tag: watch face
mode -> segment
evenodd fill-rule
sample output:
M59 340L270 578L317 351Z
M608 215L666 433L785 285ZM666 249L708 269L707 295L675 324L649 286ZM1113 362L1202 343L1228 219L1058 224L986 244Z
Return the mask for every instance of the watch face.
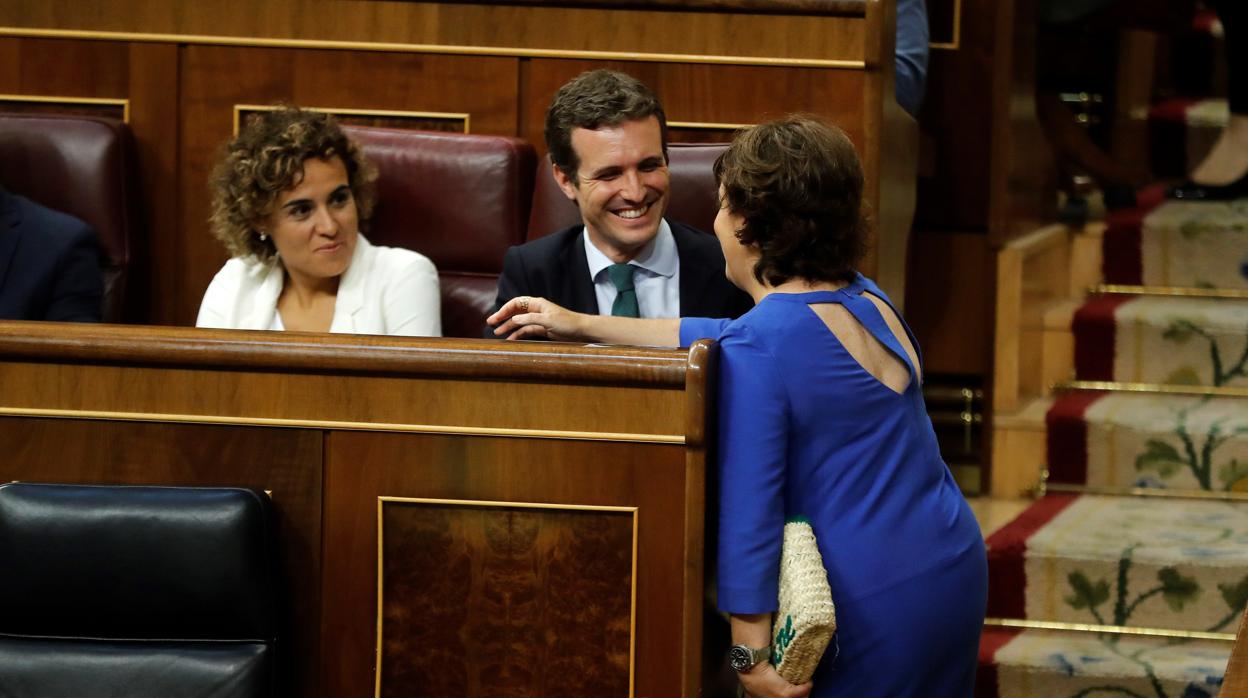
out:
M752 657L752 653L747 649L741 646L735 646L730 649L728 657L730 665L734 670L741 672L749 669L753 666Z

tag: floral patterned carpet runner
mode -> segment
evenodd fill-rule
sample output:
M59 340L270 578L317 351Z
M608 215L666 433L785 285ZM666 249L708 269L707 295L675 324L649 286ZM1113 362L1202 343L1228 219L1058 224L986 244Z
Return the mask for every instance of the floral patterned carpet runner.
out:
M1248 501L1121 495L1049 494L989 539L989 617L1073 624L1062 630L986 628L982 642L978 696L1192 698L1217 695L1232 644L1181 637L1186 630L1234 634L1248 602ZM1109 391L1071 391L1059 396L1046 417L1049 482L1114 488L1161 488L1176 492L1248 493L1248 397ZM1082 380L1231 388L1248 388L1248 299L1107 295L1091 297L1074 317L1076 377ZM1166 202L1155 188L1142 194L1139 210L1112 215L1103 242L1105 283L1175 287L1248 289L1248 200L1201 204ZM1070 630L1076 624L1164 630L1169 636L1117 634Z

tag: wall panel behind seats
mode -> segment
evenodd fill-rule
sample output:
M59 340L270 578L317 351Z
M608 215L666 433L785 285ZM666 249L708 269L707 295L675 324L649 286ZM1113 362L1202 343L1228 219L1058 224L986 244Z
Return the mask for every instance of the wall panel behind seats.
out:
M193 324L203 291L226 258L226 251L212 238L206 225L211 205L207 180L218 148L232 136L234 105L284 102L319 108L468 113L472 133L515 135L518 121L518 58L342 51L200 46L182 47L180 182L181 224L177 233L182 238L177 263L180 268L177 323Z
M177 49L175 45L75 40L0 38L0 94L13 95L0 109L52 114L85 115L121 118L124 111L119 105L87 105L73 102L78 98L103 98L129 101L129 123L137 151L139 208L146 240L140 239L136 263L131 272L130 291L147 295L139 304L150 322L167 324L173 321L173 282L176 269L165 261L174 259L177 222ZM37 97L54 101L22 103L22 97Z

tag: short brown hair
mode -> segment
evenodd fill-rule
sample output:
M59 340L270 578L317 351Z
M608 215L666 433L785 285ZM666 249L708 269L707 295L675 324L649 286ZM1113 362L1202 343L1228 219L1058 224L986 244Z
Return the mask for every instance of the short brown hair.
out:
M743 244L756 246L761 255L753 271L758 282L777 285L797 277L811 281L852 281L866 247L866 222L862 211L863 171L852 143L842 130L807 115L794 115L741 131L715 163L714 173L725 194L722 204L745 221L735 235Z
M575 182L580 162L571 142L572 133L577 127L592 130L607 126L615 126L627 121L644 120L654 115L659 123L665 161L667 156L667 125L664 111L656 95L640 81L624 73L603 69L598 69L583 73L562 86L556 93L546 113L544 134L551 162Z
M234 257L252 256L263 262L271 261L276 251L271 239L262 241L255 229L256 222L268 214L280 193L298 185L302 178L304 162L312 158L327 160L335 156L341 159L345 167L360 221L365 221L373 210L376 171L365 159L359 147L346 136L332 115L291 107L252 114L237 137L227 144L212 173L213 202L210 223L214 236L222 242Z

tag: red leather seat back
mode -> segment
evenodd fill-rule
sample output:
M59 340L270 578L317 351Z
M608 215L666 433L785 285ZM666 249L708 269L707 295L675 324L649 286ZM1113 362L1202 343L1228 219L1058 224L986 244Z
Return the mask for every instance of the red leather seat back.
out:
M103 254L105 322L139 321L143 319L142 286L136 282L141 225L135 204L136 166L130 129L122 122L108 118L55 116L24 114L0 114L0 183L8 190L49 208L75 216L90 225L98 235Z
M670 199L666 216L709 233L713 232L713 222L718 211L717 187L714 178L712 165L727 146L723 144L669 144ZM581 218L575 203L567 199L553 179L552 166L548 158L542 158L536 176L532 210L529 220L527 240L534 240L579 223Z
M504 254L510 246L522 243L531 200L536 157L532 145L516 138L351 126L343 128L379 169L377 205L365 235L375 244L409 248L428 256L438 268L442 293L442 323L444 336L481 338L486 316L492 308Z

